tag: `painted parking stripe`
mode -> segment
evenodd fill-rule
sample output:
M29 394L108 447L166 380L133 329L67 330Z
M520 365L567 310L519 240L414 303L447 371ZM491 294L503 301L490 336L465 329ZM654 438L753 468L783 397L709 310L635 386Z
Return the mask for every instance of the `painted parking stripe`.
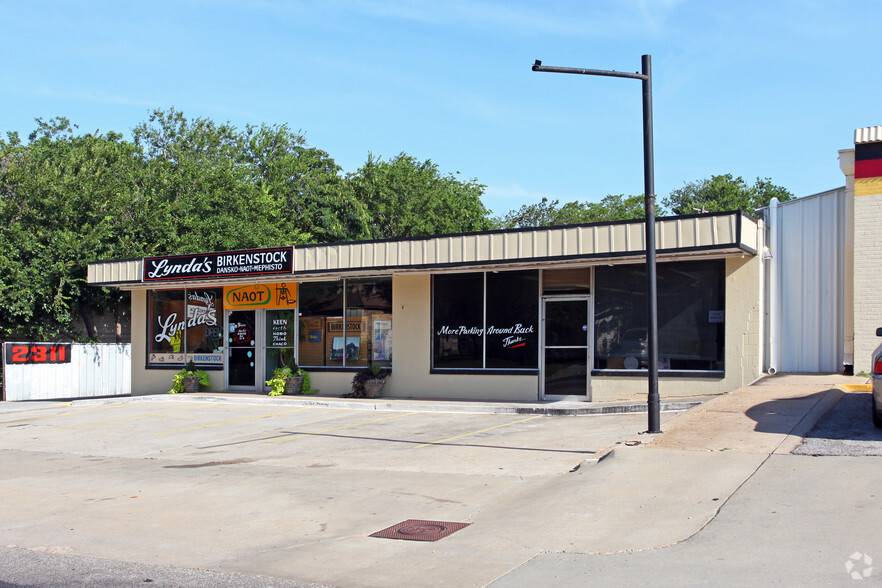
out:
M121 421L151 416L155 415L203 408L210 405L205 404L190 407L166 410L147 413L103 421L53 429L55 431L79 428L91 426L95 426L105 424Z
M287 436L267 441L269 443L273 443L281 441L285 441L297 438L326 433L332 431L355 427L391 419L418 414L415 412L410 412L361 422L353 424L340 426L318 431Z
M221 422L169 431L154 433L153 436L158 436L201 429L224 425L233 423L261 418L265 418L278 415L308 410L312 407L303 407L305 408L300 408L254 416L235 419Z
M126 404L110 404L88 409L78 410L71 412L60 412L49 415L38 416L5 421L0 421L0 425L30 421L47 419L64 416L77 415L89 412L123 406Z
M419 445L414 448L419 448L442 443L457 439L474 435L484 432L520 423L543 417L543 415L538 415L523 419L490 427L476 431L471 432Z

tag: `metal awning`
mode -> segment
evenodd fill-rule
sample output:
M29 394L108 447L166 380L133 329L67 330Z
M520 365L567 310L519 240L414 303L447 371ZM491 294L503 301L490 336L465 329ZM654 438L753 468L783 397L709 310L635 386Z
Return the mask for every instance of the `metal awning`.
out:
M636 263L645 259L644 220L633 220L564 226L492 231L418 238L336 243L293 247L293 273L271 276L275 281L334 279L347 276L386 275L413 272L467 271L476 269L537 268L565 265L586 265ZM726 257L757 253L758 221L741 212L725 212L662 218L656 221L656 246L659 261L697 257ZM144 259L95 261L88 265L88 284L98 286L110 286L128 289L167 287L197 281L192 278L166 281L158 284L143 281ZM239 277L199 279L199 285L245 283L270 279Z

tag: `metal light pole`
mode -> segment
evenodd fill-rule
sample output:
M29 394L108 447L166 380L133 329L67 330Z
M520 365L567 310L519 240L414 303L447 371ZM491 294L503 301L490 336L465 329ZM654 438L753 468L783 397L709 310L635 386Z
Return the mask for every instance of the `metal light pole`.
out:
M561 73L638 79L642 81L644 153L644 189L645 211L646 266L648 307L648 394L647 398L648 414L648 433L660 433L660 405L658 387L657 279L656 274L655 218L654 170L651 71L651 55L642 55L642 73L635 73L549 66L543 66L540 60L535 61L532 70L539 72Z

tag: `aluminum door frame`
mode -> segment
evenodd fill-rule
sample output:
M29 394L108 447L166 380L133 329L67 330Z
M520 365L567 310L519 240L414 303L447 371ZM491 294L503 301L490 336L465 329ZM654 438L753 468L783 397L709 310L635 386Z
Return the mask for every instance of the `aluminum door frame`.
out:
M591 372L593 367L594 309L592 302L592 295L546 295L541 297L540 337L539 380L539 394L540 400L570 400L590 402L592 393L591 382ZM587 306L587 314L588 328L586 332L586 366L587 370L586 383L586 392L585 396L577 395L545 395L545 334L546 304L549 302L584 301Z
M224 390L259 393L263 392L266 387L263 381L265 353L265 309L249 309L232 309L224 310ZM254 331L255 343L254 347L255 377L253 386L229 386L229 360L230 356L229 333L229 317L232 312L255 312L255 326Z

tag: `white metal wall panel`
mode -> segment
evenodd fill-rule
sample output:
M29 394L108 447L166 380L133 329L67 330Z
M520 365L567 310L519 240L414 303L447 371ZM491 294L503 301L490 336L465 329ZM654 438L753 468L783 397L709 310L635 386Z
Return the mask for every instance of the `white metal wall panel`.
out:
M6 400L11 401L93 397L99 396L126 395L131 393L131 344L71 344L71 362L60 364L28 364L4 365L4 384Z
M843 317L845 229L845 190L841 189L783 203L778 207L778 244L773 250L779 286L779 371L793 373L835 373L843 370Z

